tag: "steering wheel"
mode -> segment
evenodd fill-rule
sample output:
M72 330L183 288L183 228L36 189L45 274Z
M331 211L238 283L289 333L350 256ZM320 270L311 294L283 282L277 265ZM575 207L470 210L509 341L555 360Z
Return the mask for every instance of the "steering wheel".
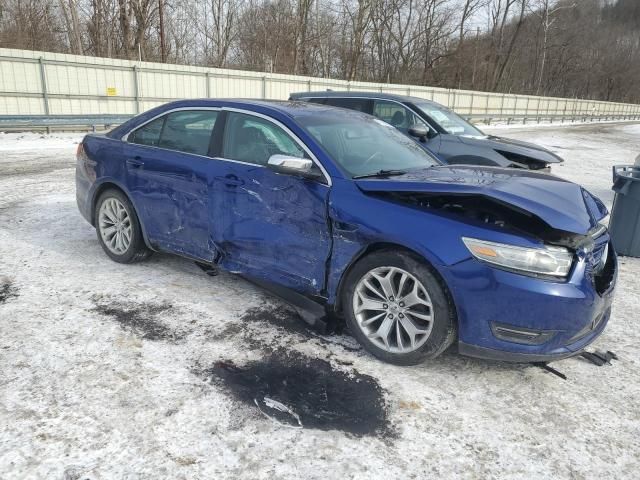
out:
M374 153L365 160L362 164L362 166L366 166L373 160L377 157L382 155L381 152L377 151Z

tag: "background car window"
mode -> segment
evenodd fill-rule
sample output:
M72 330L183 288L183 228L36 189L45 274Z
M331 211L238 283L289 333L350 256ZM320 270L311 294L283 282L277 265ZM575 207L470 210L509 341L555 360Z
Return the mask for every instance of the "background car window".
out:
M485 136L483 132L452 111L434 104L419 103L415 106L420 109L427 117L444 129L447 133L455 135L482 136Z
M355 110L366 113L370 113L368 107L370 100L366 98L336 98L330 97L326 99L326 105L334 106L339 107Z
M163 148L201 155L207 155L209 147L211 136L218 113L217 111L203 110L195 110L193 111L181 111L168 114L163 128L158 146Z
M266 165L270 157L275 154L286 155L301 158L305 158L305 152L282 128L267 120L254 116L234 112L230 112L227 117L227 123L225 129L223 152L224 158L262 165Z
M412 125L417 124L427 126L420 118L407 108L398 103L389 101L376 100L374 106L374 115L384 121L390 124L396 128L406 133Z
M129 142L142 145L158 146L161 132L165 117L164 116L155 120L154 120L135 130L129 135L128 140Z

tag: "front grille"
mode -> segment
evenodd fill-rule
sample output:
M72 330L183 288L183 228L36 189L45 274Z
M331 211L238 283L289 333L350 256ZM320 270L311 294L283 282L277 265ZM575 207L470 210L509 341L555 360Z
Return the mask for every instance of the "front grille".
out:
M608 252L609 248L608 241L595 246L591 254L590 263L591 268L596 274L600 272L604 267L608 258Z
M599 229L594 229L592 234L593 244L593 248L586 258L587 266L587 273L592 279L595 287L598 294L603 294L610 288L615 276L615 255L610 244L610 238L605 227L601 225Z
M608 254L602 267L594 273L593 279L596 290L598 294L603 294L609 290L614 280L615 274L615 256L608 243L607 245L608 249Z

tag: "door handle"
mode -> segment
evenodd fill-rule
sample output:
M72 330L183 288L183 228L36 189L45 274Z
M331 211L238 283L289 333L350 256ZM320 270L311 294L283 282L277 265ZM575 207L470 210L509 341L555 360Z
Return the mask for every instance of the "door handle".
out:
M127 165L133 168L141 168L144 164L144 162L142 161L140 156L135 156L135 157L127 159L126 161Z
M244 184L244 181L240 179L235 175L227 175L223 177L221 176L214 177L216 178L216 180L222 181L225 185L230 186L239 186Z

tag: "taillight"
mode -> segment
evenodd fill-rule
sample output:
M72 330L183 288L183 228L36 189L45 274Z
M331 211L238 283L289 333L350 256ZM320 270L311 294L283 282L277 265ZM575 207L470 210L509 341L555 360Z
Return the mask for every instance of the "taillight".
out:
M96 180L96 173L95 169L96 165L96 162L91 160L85 152L83 143L82 142L78 144L76 153L77 165L77 169L83 173L85 177L92 181L92 182Z

